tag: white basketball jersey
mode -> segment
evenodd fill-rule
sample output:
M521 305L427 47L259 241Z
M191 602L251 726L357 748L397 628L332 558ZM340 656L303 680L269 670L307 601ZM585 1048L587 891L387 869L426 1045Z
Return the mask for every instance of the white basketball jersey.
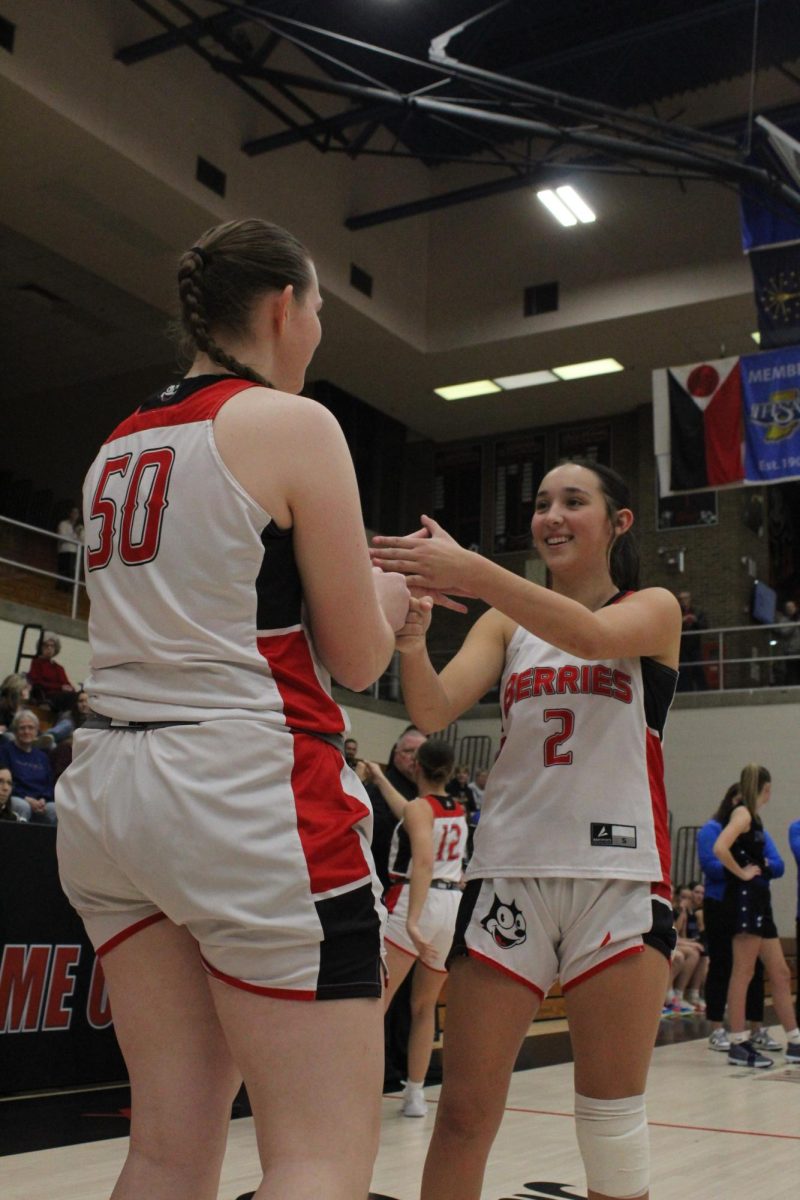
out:
M468 827L464 807L452 797L439 795L427 795L426 799L433 813L433 844L434 858L432 879L460 881L467 848ZM401 821L394 830L389 857L389 871L391 880L395 882L410 877L413 865L410 840Z
M330 696L330 678L318 660L303 620L301 584L293 556L291 530L282 530L245 491L222 462L215 443L212 421L227 400L253 384L232 376L202 376L181 381L145 404L110 435L90 469L84 485L87 585L90 601L91 673L85 684L94 711L121 721L190 720L253 715L313 733L338 734L346 728L346 717Z
M652 881L655 891L669 899L670 850L661 740L678 673L650 659L635 658L589 663L555 648L518 626L509 644L501 684L503 745L488 780L468 873L469 877L516 876L611 878Z

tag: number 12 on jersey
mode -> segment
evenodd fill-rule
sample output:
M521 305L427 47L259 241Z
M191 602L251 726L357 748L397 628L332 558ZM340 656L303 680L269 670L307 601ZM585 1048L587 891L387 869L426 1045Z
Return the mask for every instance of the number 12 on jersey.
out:
M108 565L116 548L122 562L128 565L137 565L151 561L156 557L160 543L163 514L168 505L167 496L175 452L170 446L141 451L136 457L130 452L106 459L90 508L89 520L100 520L97 544L87 548L86 560L88 571L100 570ZM121 521L117 523L118 508L115 500L105 494L113 477L118 475L129 481L121 507ZM137 521L139 508L143 506L143 516Z

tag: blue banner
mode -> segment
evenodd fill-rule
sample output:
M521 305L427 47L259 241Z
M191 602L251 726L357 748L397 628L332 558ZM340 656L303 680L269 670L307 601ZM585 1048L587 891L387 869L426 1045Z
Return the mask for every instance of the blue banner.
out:
M744 417L745 453L745 480L749 483L772 483L800 477L800 345L740 358Z

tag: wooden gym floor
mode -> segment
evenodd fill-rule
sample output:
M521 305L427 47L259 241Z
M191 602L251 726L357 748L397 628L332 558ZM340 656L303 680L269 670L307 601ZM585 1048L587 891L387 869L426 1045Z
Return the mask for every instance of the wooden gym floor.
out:
M705 1021L695 1019L663 1021L648 1084L648 1107L653 1161L652 1200L757 1200L796 1200L800 1185L800 1067L785 1068L778 1053L770 1071L749 1071L728 1066L726 1055L707 1050ZM78 1095L7 1100L0 1103L0 1193L4 1200L107 1200L125 1153L127 1125L126 1089ZM568 1043L562 1021L552 1021L536 1025L522 1061L548 1063L514 1073L505 1115L490 1162L481 1200L569 1200L587 1195L572 1122L572 1076ZM373 1200L417 1200L420 1176L439 1089L430 1087L430 1116L418 1120L401 1117L398 1095L383 1096L382 1137L372 1185ZM238 1200L254 1190L259 1178L251 1118L232 1120L219 1200Z

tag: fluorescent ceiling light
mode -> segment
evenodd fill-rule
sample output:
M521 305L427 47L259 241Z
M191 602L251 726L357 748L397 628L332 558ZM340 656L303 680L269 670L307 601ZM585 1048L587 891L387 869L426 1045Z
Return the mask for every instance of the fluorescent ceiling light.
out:
M558 197L554 191L547 189L542 191L537 192L537 198L563 226L573 226L578 223L578 219L570 210L562 200Z
M566 185L556 189L556 194L567 206L582 223L593 223L596 219L596 214L572 186Z
M614 358L606 358L553 368L553 373L563 380L572 380L597 375L621 371L626 368Z
M594 222L597 218L595 213L571 185L564 185L554 190L546 189L537 193L537 197L560 223L565 226L573 226L580 222L585 224Z
M761 340L761 336L760 331L755 331L750 334L752 339L756 344L760 345Z
M485 379L456 385L452 385L434 389L435 393L446 400L451 401L499 392L501 388L491 380Z
M557 377L549 369L536 371L495 378L494 382L498 384L502 389L507 390L539 385L557 381Z

